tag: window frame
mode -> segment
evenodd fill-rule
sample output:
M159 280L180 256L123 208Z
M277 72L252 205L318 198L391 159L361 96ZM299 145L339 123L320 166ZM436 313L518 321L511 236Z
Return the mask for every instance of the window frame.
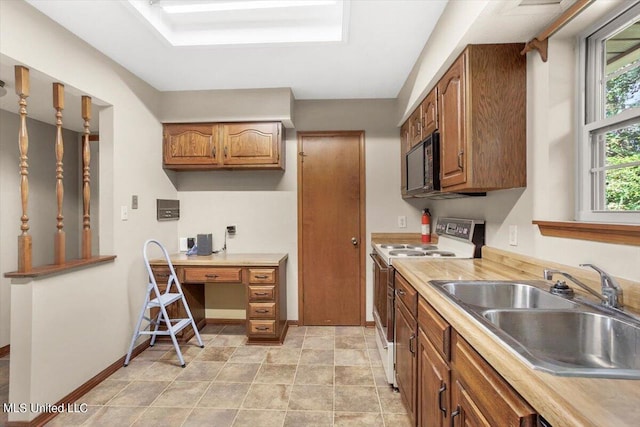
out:
M640 211L612 211L595 209L596 200L602 198L605 192L598 190L602 187L592 184L593 155L594 149L593 135L631 123L640 123L640 108L630 108L614 116L606 117L602 107L605 101L604 83L600 83L603 77L598 70L603 70L604 52L600 47L604 41L640 17L640 2L631 6L625 5L602 19L578 36L577 70L579 75L577 81L578 104L577 115L577 154L578 166L576 172L576 209L575 216L578 221L586 221L627 224L632 223L640 223ZM596 90L587 90L587 83L594 84Z

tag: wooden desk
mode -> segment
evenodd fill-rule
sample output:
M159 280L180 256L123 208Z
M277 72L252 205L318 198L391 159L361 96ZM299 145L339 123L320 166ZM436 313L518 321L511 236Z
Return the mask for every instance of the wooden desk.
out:
M246 288L246 324L248 344L282 344L287 330L287 301L286 268L287 254L261 254L223 253L206 256L187 256L183 254L176 254L169 256L199 330L208 322L205 315L205 298L204 285L208 283L236 283ZM163 258L149 261L160 290L164 291L169 274L169 268ZM185 328L179 336L181 342L187 342L195 333L189 328ZM169 317L182 317L180 304L169 307Z

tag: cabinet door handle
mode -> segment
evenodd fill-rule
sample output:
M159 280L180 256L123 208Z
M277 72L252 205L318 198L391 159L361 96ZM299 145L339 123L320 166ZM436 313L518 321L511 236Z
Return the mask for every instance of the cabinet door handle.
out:
M459 404L456 408L456 410L451 413L451 424L450 422L451 427L455 427L455 418L460 415L460 407Z
M214 157L215 159L217 151L215 144L212 148L212 157Z
M443 394L446 390L446 383L443 383L440 389L439 388L438 402L439 408L442 413L443 411L443 417L447 417L447 413L446 408L443 407Z
M458 165L459 169L464 169L463 165L462 160L464 153L464 151L459 151L457 158Z
M224 148L224 157L227 158L228 156L228 149L226 145Z
M415 334L412 334L409 339L409 349L411 353L415 355L416 351L414 347L413 349L413 342L415 342L416 336Z
M205 274L205 277L209 278L213 278L214 279L218 277L220 277L216 274Z
M255 278L258 279L266 279L270 276L266 275L255 275Z
M397 289L396 292L398 296L402 296L406 295L406 292L401 289Z

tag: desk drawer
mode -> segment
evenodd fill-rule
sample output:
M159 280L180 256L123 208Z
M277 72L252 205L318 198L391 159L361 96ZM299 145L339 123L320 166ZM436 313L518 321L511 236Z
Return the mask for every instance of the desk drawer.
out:
M153 274L158 285L159 286L164 285L166 286L170 274L170 270L169 267L159 267L154 266L152 269Z
M249 312L248 314L249 318L275 318L275 303L273 302L268 303L249 303Z
M190 267L185 269L185 282L193 282L197 283L212 282L216 282L231 283L236 282L240 283L242 280L242 269L234 267L222 268L194 268Z
M275 320L249 320L249 335L275 335Z
M256 286L250 285L248 293L250 301L267 301L274 300L275 296L275 286Z
M272 284L275 283L275 279L276 275L275 273L275 269L271 268L272 269L258 269L251 268L249 271L249 283L268 283Z

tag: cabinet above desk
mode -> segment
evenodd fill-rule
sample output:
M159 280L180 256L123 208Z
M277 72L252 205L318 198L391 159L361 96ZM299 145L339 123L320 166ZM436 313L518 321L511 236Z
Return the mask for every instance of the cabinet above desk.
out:
M204 285L220 283L236 284L246 287L246 324L248 343L276 344L284 342L287 327L286 263L288 254L260 254L223 253L206 256L188 256L184 254L172 254L170 258L183 289L194 318L200 329L208 322L205 316L205 300ZM163 258L149 261L161 292L164 290L168 276L168 266ZM181 337L181 341L187 341L194 334L191 330Z

